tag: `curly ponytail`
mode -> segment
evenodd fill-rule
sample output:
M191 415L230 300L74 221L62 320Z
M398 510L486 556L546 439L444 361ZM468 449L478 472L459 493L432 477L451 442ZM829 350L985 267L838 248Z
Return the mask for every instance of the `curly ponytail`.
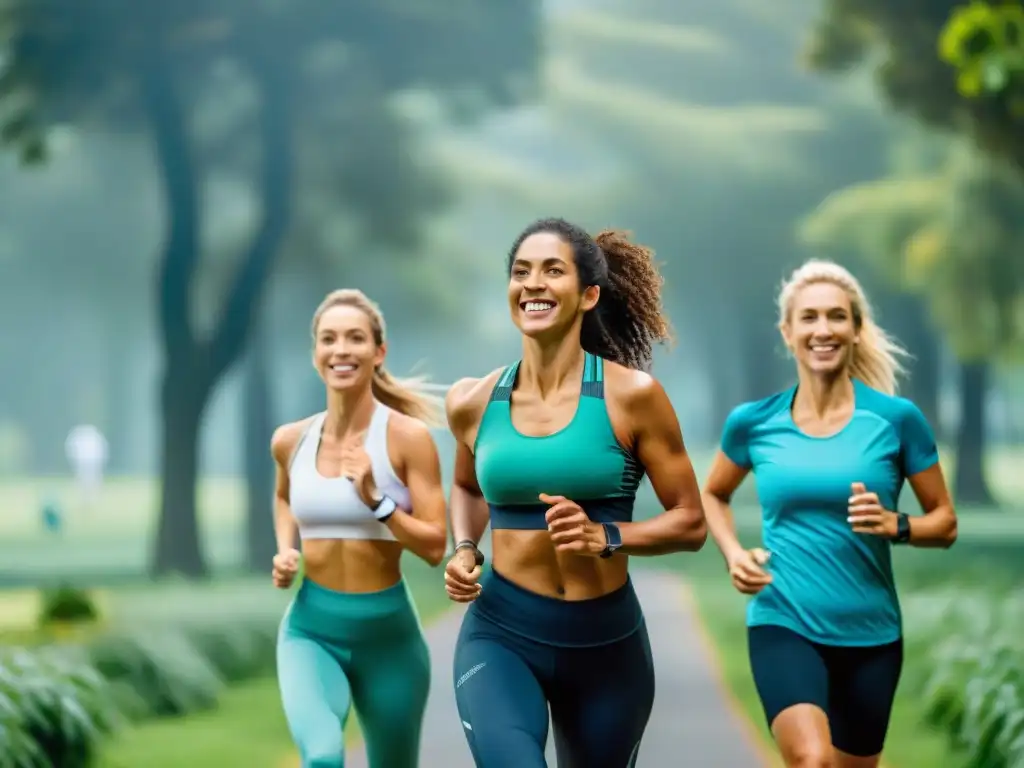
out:
M509 270L521 243L531 235L541 232L551 233L563 239L572 249L582 291L593 284L601 288L598 305L584 316L581 333L581 345L587 352L636 370L647 370L651 367L654 344L672 340L671 325L663 309L661 294L664 281L657 268L652 250L631 241L627 231L606 229L593 238L583 229L560 218L538 220L525 229L516 240L508 256Z

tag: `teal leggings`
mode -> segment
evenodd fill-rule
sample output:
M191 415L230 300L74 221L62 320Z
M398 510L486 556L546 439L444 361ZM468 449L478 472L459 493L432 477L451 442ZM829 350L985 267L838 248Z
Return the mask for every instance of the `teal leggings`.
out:
M354 703L365 742L370 768L414 768L418 767L421 726L430 684L430 660L418 616L403 581L383 591L368 593L340 593L305 580L285 615L280 628L277 655L278 678L285 714L304 768L342 768L344 761L343 728Z

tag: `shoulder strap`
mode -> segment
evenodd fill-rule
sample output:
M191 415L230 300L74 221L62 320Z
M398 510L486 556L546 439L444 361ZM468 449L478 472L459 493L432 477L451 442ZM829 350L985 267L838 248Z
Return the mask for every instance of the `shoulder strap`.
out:
M581 396L603 399L604 395L603 369L604 363L603 358L589 353L586 353L584 371L581 392Z
M518 361L504 369L495 384L490 397L490 402L505 401L510 401L517 375L520 362Z
M301 450L311 434L315 432L318 436L327 412L321 412L313 417L310 422L303 431L293 451L288 464L288 468L290 473Z

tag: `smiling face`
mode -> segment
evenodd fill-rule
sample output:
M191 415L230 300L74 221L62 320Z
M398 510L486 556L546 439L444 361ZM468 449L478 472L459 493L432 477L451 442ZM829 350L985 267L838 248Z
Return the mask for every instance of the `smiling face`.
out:
M848 368L858 339L859 323L849 296L843 288L832 282L820 281L807 284L794 292L787 319L781 329L787 345L793 353L800 367L815 375L833 375Z
M383 364L386 351L384 344L378 344L370 318L365 312L353 306L340 304L326 309L320 317L316 328L313 358L314 366L329 389L337 391L356 390L370 387L376 368Z
M570 245L555 233L538 232L524 239L512 259L508 292L509 307L514 323L525 336L562 335L587 312L595 307L601 290L596 286L588 286L581 290L578 273Z

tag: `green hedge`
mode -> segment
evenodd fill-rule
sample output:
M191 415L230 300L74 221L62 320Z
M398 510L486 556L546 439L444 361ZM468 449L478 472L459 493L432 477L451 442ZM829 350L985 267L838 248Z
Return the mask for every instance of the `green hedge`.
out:
M90 764L100 737L116 727L119 711L107 694L107 684L91 665L80 650L51 648L33 649L16 648L0 650L0 766L6 768L84 768Z
M927 724L944 731L966 768L1015 768L1024 764L1024 598L1007 594L994 594L990 591L960 589L916 596L905 607L910 653L929 660L926 664L914 665L920 672L907 683L917 686L922 696Z
M90 765L100 740L125 722L191 713L214 707L225 685L270 672L274 665L278 613L232 615L231 611L220 610L206 617L181 618L178 623L113 626L95 631L80 639L36 648L7 648L0 654L0 768L85 768Z

